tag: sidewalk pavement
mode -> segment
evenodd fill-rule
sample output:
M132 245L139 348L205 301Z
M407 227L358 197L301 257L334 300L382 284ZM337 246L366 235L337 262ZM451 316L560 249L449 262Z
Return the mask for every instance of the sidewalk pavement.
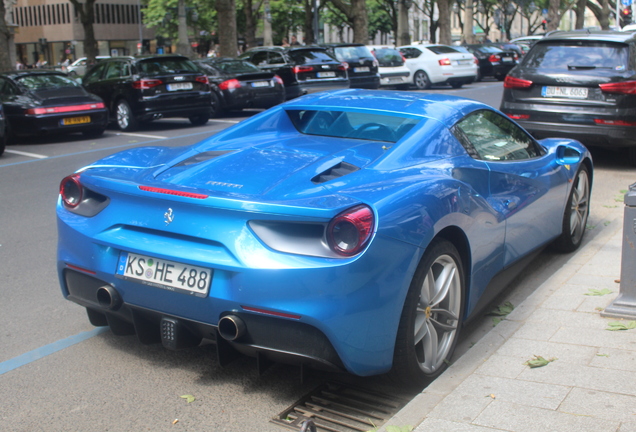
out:
M387 426L413 426L415 431L485 432L489 431L540 432L553 431L636 432L636 330L608 331L608 324L616 319L601 317L600 310L608 306L618 295L621 264L623 209L618 207L603 223L603 229L576 253L557 271L461 357L380 429L385 432ZM554 360L542 367L531 368L523 363L536 356ZM607 289L613 293L601 296L586 296L590 289L600 290Z

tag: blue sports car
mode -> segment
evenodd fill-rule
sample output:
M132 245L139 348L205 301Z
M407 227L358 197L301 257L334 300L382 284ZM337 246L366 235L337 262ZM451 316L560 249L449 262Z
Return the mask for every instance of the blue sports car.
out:
M86 308L92 325L109 326L114 334L136 334L141 343L162 343L170 349L195 346L205 339L215 341L220 363L229 362L238 352L259 358L259 366L271 360L344 371L363 376L389 372L402 382L423 384L443 371L453 351L462 325L479 312L542 247L551 244L563 251L574 251L581 243L588 215L593 170L591 157L585 146L571 139L536 140L498 110L472 100L437 94L346 89L310 95L279 105L189 147L142 147L115 153L62 179L57 209L59 237L58 268L63 296Z

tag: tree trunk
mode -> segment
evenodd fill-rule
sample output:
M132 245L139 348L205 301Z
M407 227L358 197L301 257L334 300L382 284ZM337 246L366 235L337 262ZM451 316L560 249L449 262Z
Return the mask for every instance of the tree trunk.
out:
M244 8L245 22L245 42L248 47L252 47L256 46L256 19L252 0L245 0ZM271 38L271 26L270 28L270 40Z
M11 35L9 29L5 20L5 8L4 1L0 0L0 71L6 71L11 70L16 68L11 62L9 48Z
M447 45L451 45L452 41L451 34L451 13L450 0L437 0L439 15L438 24L440 33L439 42L441 44Z
M219 23L222 23L222 29L219 29L219 53L220 57L228 57L235 58L238 54L236 15L235 0L217 0L216 3L217 18Z
M365 0L351 0L353 31L354 32L353 41L355 43L369 44L368 29L368 17Z
M471 44L475 43L474 38L473 29L473 25L474 5L473 0L466 0L466 4L464 14L463 38L463 42L467 44Z
M192 57L192 52L188 37L187 20L186 11L185 0L178 0L178 6L177 10L178 20L178 32L176 52L179 54L189 57Z
M548 12L547 23L547 32L557 30L560 23L561 17L559 11L560 4L560 0L549 0Z
M314 39L313 17L312 2L311 0L304 0L304 10L305 14L304 17L303 30L304 36L303 43L307 45L311 45L317 43Z
M409 8L410 5L405 4L410 0L399 0L398 5L397 33L397 38L396 38L398 46L409 45L411 44L411 39L410 35L408 18Z
M70 0L79 15L79 18L84 30L84 49L87 60L87 64L91 65L95 63L95 59L98 54L97 42L95 38L93 25L94 21L94 5L96 0L88 0L84 3L81 3L77 0Z
M609 30L609 14L610 16L609 4L608 0L601 0L601 5L602 9L601 13L601 17L599 21L602 30Z

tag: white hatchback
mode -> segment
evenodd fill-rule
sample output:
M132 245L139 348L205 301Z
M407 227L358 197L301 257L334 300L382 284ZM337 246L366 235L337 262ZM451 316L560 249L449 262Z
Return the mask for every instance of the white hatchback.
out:
M380 75L380 86L384 88L388 86L402 88L408 88L410 83L410 72L409 68L405 66L405 60L401 53L396 49L388 46L371 45L367 46L378 62L379 66L378 71Z
M450 46L434 44L426 45L413 45L397 47L406 60L406 65L410 71L409 81L419 89L427 89L434 85L448 84L454 88L459 88L463 85L474 82L478 74L478 61L472 54L459 51Z

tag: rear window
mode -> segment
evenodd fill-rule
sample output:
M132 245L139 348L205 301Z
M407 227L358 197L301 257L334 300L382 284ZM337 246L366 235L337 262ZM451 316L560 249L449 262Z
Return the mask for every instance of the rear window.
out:
M80 85L74 80L65 76L52 74L51 75L43 74L36 75L30 75L18 77L17 82L30 90L40 90L70 87L79 87Z
M308 50L297 50L289 51L289 55L297 64L301 64L320 63L325 61L329 61L333 62L336 60L328 54L326 50L306 49Z
M373 50L373 53L381 67L390 67L401 66L404 64L404 60L401 54L398 50L389 48L378 48Z
M610 69L618 71L626 71L628 64L628 45L603 42L577 41L564 41L562 42L537 43L524 59L523 66L532 68L564 71L582 69Z
M459 51L449 46L441 45L437 45L435 46L431 46L425 47L429 50L436 54L449 54L458 53Z
M140 61L138 65L140 72L150 76L155 75L178 73L184 73L197 72L199 71L196 65L189 60L181 58L169 58L156 58Z
M245 61L234 60L234 61L215 62L210 65L223 72L223 73L232 74L248 73L257 72L261 72L261 70L252 64Z
M377 114L371 114L364 112L301 110L286 110L287 114L298 131L304 134L334 137L379 141L396 142L412 129L421 119Z
M372 55L366 46L347 46L345 47L337 47L334 49L336 57L339 61L356 62L362 59L367 59L372 58Z

